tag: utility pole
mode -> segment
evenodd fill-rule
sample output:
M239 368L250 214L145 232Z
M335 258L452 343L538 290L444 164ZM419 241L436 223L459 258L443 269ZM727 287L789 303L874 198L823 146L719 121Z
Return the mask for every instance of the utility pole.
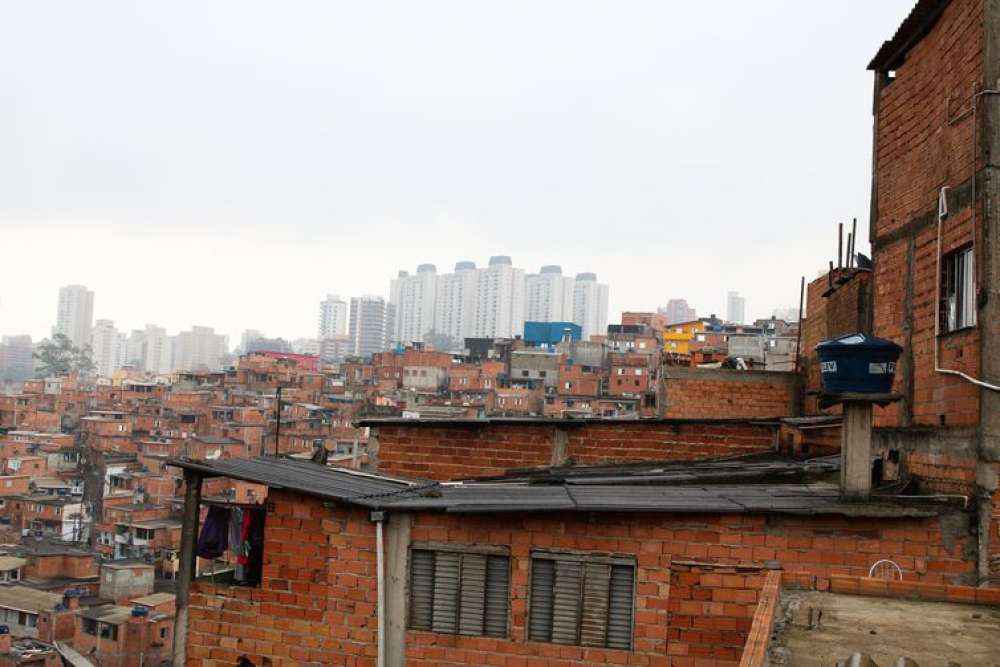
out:
M281 401L282 387L279 383L276 390L276 419L275 442L274 456L277 458L279 455L280 437L281 415Z

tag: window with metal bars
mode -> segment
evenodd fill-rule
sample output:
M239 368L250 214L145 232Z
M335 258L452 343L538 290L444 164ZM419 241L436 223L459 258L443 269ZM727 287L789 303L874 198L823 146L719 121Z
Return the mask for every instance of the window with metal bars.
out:
M426 548L413 548L410 553L410 584L409 629L426 630L440 633L507 638L508 632L510 564L508 555L504 554Z
M539 553L532 553L528 627L528 639L533 641L630 650L632 645L635 564L629 559L597 556Z
M976 325L976 287L974 249L969 246L948 254L942 258L940 325L940 332L945 333Z

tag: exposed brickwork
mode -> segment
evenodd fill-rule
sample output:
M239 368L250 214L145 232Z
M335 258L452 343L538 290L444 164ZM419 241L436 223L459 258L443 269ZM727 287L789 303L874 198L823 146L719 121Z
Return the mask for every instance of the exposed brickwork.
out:
M953 188L952 214L944 222L943 254L972 240L977 231L973 229L967 186L973 175L973 116L969 111L974 86L983 82L983 3L978 0L953 0L926 36L911 48L892 82L883 86L877 100L876 133L876 185L874 334L898 341L912 353L912 372L903 365L897 375L896 389L908 395L908 400L876 414L876 425L972 425L978 422L978 389L960 379L935 373L933 367L935 307L938 291L935 224L939 191L944 185ZM942 367L978 374L979 331L970 330L941 338L940 359Z
M975 566L967 557L968 539L957 535L945 540L940 519L866 519L725 515L582 515L578 514L462 516L425 513L416 515L411 534L412 541L508 547L512 558L510 639L497 639L407 631L407 664L580 665L628 664L694 666L736 665L763 581L759 572L764 561L778 560L793 581L828 581L835 575L865 576L874 560L891 557L904 569L907 580L936 584L958 583ZM266 522L264 580L260 589L197 584L192 595L187 664L197 667L230 667L243 654L260 666L265 655L274 666L300 664L373 666L376 633L375 532L365 512L327 507L319 500L273 489L268 498L275 505ZM526 642L530 553L533 549L611 554L636 559L633 652Z
M508 424L431 426L425 425L382 425L377 428L378 448L378 470L383 473L441 480L501 474L512 468L543 466L570 460L578 464L589 464L651 460L700 460L771 451L774 446L775 426L722 421L651 421L598 422L565 426L566 448L561 456L554 452L556 424Z
M722 370L671 368L665 371L666 404L664 417L673 418L736 418L749 419L792 415L793 383L794 378L791 373L728 371Z
M781 583L781 572L772 571L765 574L765 581L763 585L753 619L751 629L741 657L740 667L767 667L767 652L774 624L775 614L780 595Z

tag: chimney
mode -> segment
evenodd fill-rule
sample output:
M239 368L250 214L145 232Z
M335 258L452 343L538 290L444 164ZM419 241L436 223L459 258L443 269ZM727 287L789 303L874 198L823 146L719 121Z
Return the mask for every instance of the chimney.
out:
M0 655L5 655L10 653L11 647L11 636L9 628L7 625L0 625Z

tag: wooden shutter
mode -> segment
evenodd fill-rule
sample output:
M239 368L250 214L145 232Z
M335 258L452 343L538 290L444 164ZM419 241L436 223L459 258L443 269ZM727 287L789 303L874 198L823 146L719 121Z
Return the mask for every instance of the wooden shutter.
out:
M580 625L580 644L584 646L604 647L606 643L609 606L609 591L611 567L604 563L586 562L584 566L583 602Z
M482 635L484 628L484 607L486 588L486 555L466 553L461 555L461 584L459 620L459 634L468 635Z
M418 630L430 630L431 628L434 581L434 552L422 550L411 550L410 579L410 620L409 627Z
M632 643L634 595L634 567L630 565L611 565L607 628L607 648L631 649Z
M458 621L457 616L461 562L459 553L438 551L434 555L434 575L432 628L434 632L453 634L457 632Z
M489 556L487 560L484 622L484 632L486 636L503 638L508 636L509 596L509 558L505 556Z
M554 586L555 576L555 562L548 559L532 558L531 581L528 639L532 641L549 642L552 638Z
M552 611L552 643L576 645L579 641L581 601L581 586L583 582L581 563L559 560L555 564L555 578Z

